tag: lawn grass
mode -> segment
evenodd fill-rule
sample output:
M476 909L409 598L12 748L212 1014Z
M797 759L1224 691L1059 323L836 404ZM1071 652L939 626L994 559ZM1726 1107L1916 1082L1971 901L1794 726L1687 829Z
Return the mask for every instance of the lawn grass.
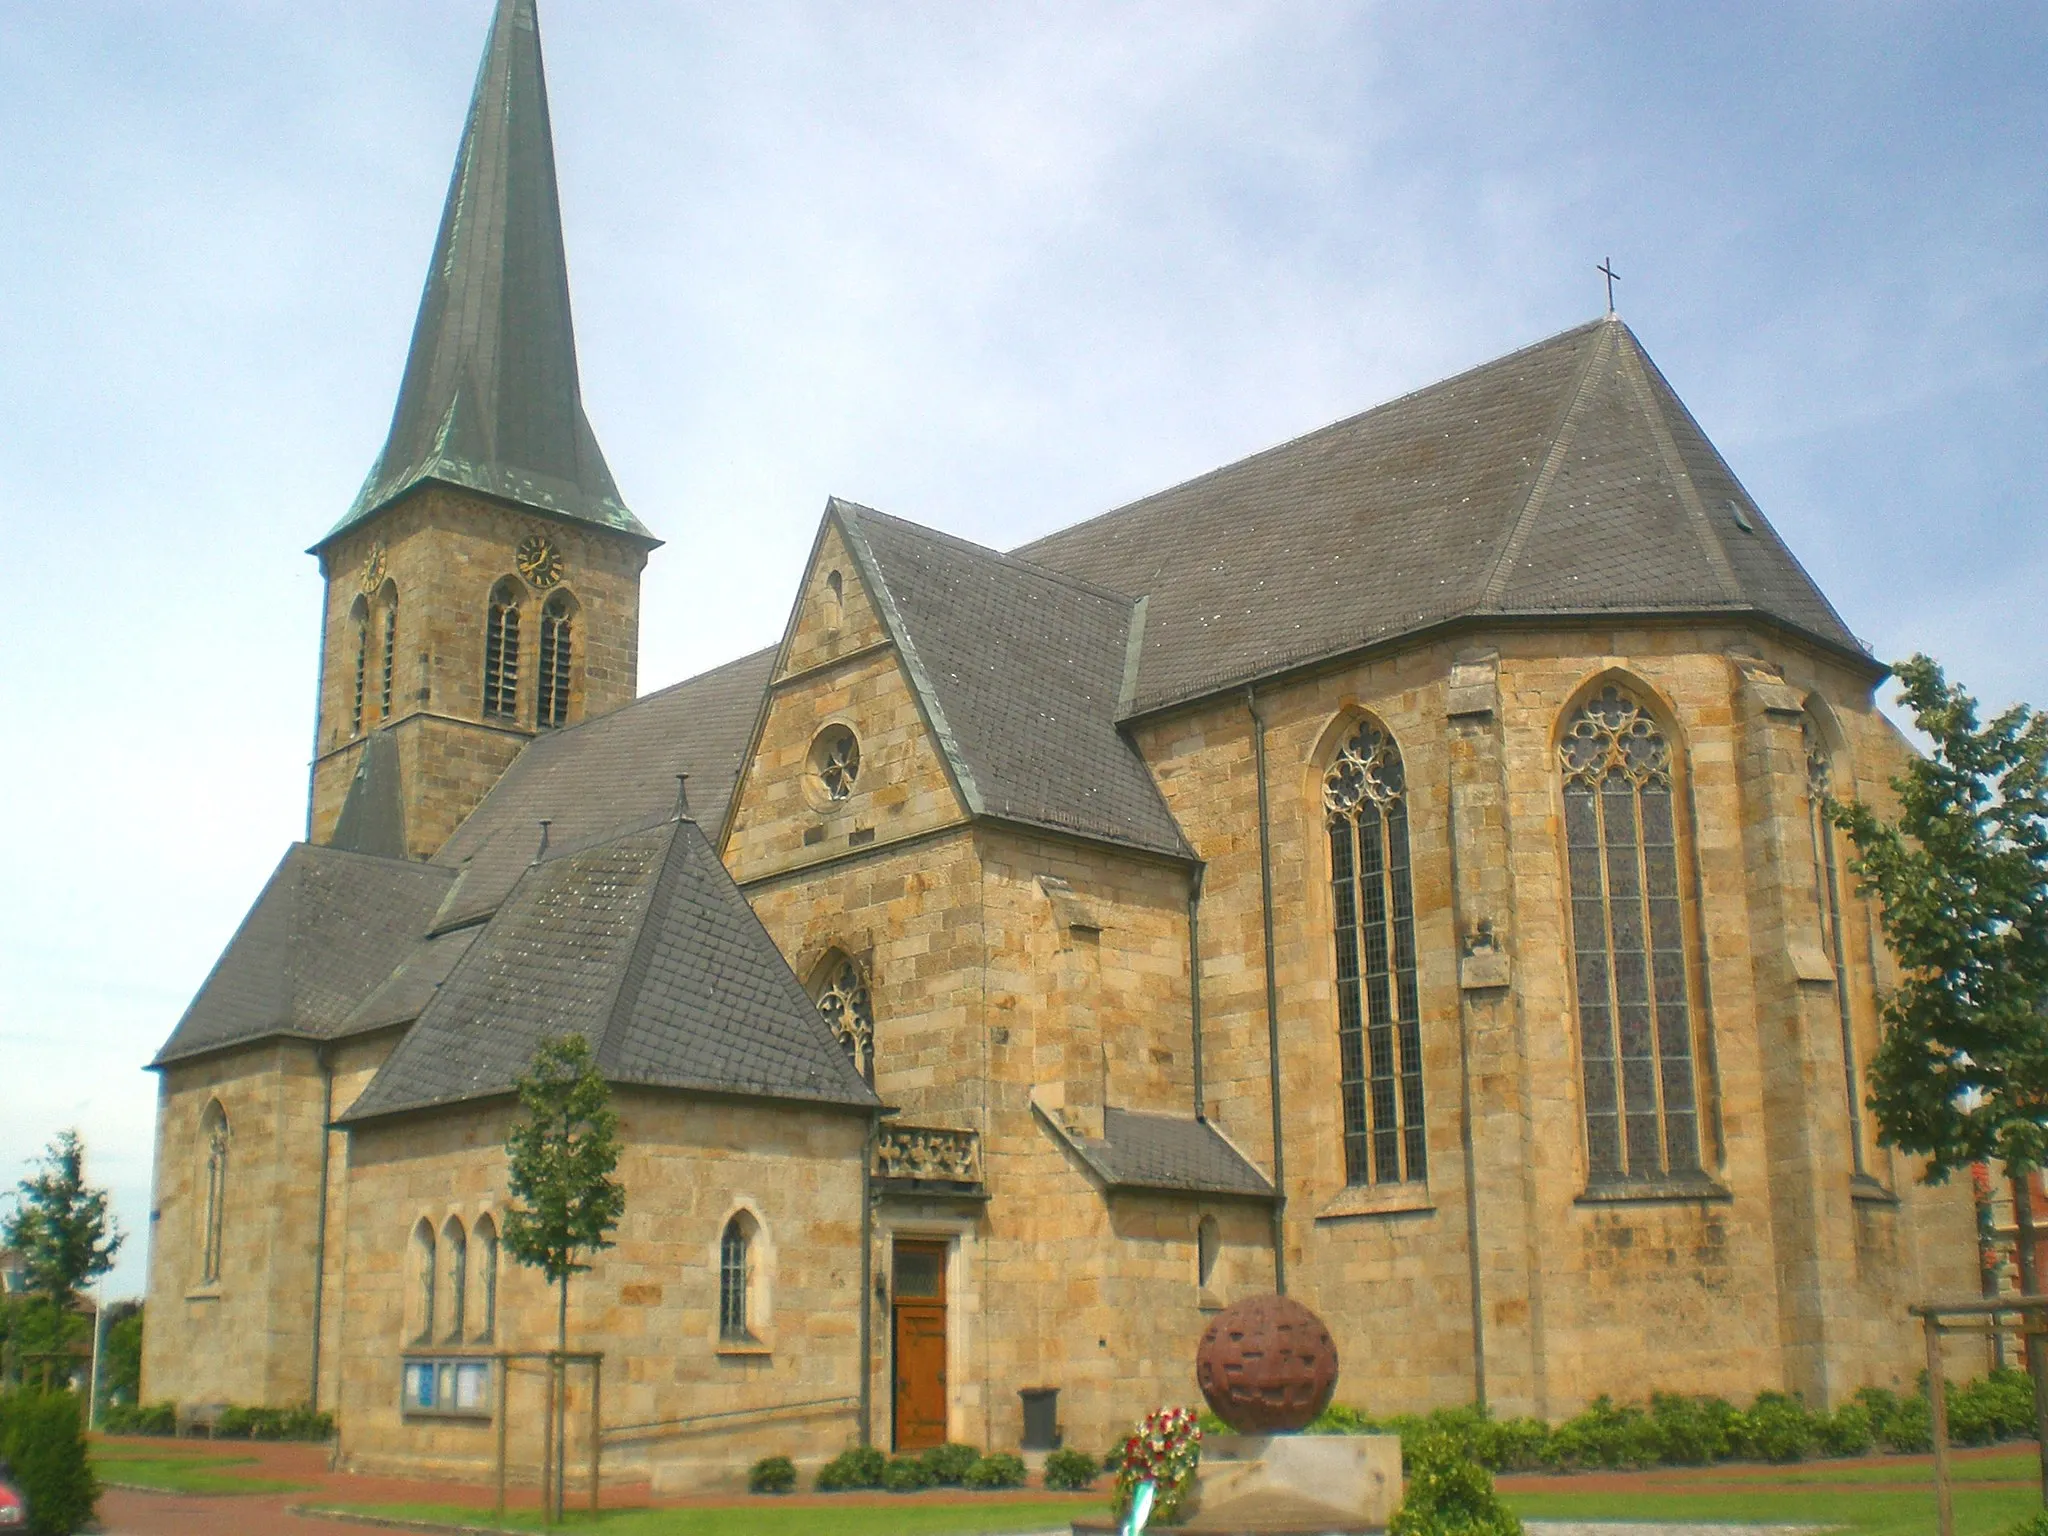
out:
M1722 1493L1664 1492L1649 1488L1633 1491L1503 1493L1504 1500L1523 1519L1545 1519L1706 1521L1830 1525L1859 1536L1928 1536L1936 1524L1932 1490L1843 1486L1826 1490L1788 1486L1782 1490L1744 1489ZM1991 1536L2042 1507L2036 1489L2018 1484L2009 1489L1957 1490L1954 1495L1957 1536Z
M311 1485L302 1482L250 1476L239 1469L255 1464L253 1456L207 1456L174 1453L168 1454L131 1453L95 1447L92 1457L94 1469L103 1481L165 1492L193 1494L253 1494L298 1491Z
M1052 1501L923 1502L913 1495L882 1503L852 1503L822 1507L816 1504L789 1505L767 1498L741 1506L606 1511L595 1516L571 1511L563 1529L599 1531L604 1536L814 1536L827 1530L837 1536L1007 1536L1064 1529L1077 1514L1106 1506ZM509 1511L501 1521L489 1509L437 1504L323 1504L310 1507L391 1518L524 1531L545 1529L537 1511Z

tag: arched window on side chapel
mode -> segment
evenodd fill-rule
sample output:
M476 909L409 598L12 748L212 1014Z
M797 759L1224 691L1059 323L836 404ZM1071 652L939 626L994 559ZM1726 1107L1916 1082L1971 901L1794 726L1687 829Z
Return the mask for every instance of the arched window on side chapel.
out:
M1589 1169L1594 1181L1650 1178L1699 1170L1700 1156L1671 751L1667 737L1635 698L1619 687L1608 686L1573 712L1560 744Z
M1381 726L1367 720L1342 747L1324 779L1324 798L1331 853L1340 1057L1340 1083L1347 1183L1358 1185L1424 1180L1427 1172L1413 901L1404 774L1398 747Z
M1832 757L1818 721L1809 713L1801 719L1811 835L1815 869L1816 900L1826 952L1834 970L1844 1066L1849 1138L1854 1174L1865 1175L1858 1086L1859 1074L1851 1008L1837 832L1826 813L1833 786Z
M209 1102L201 1120L201 1132L204 1157L204 1201L202 1211L202 1247L201 1282L209 1285L218 1283L221 1276L229 1151L229 1125L224 1111L217 1100Z
M864 1079L872 1086L875 1080L874 1049L874 1019L870 988L866 974L857 961L840 954L827 962L817 1000L818 1009Z

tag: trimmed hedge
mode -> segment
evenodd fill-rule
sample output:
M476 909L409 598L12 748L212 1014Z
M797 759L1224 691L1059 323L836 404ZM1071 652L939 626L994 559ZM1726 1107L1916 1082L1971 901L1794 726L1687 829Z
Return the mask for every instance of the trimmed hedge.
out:
M1062 1491L1084 1491L1091 1487L1103 1469L1101 1464L1091 1454L1075 1449L1060 1449L1049 1453L1044 1466L1043 1481L1047 1489Z
M150 1405L112 1404L102 1409L101 1428L105 1433L121 1435L175 1436L177 1429L175 1405L166 1402Z
M748 1490L757 1494L787 1494L795 1489L797 1478L796 1466L789 1457L776 1455L762 1458L753 1464L748 1473Z
M302 1406L285 1409L231 1406L223 1409L214 1424L214 1438L290 1441L323 1441L332 1437L334 1430L333 1415Z
M931 1478L922 1457L918 1455L900 1455L887 1462L882 1477L882 1486L888 1491L902 1493L916 1492L931 1486Z
M1307 1427L1311 1433L1398 1433L1407 1459L1425 1436L1446 1436L1462 1456L1491 1471L1625 1469L1667 1465L1704 1465L1732 1459L1788 1463L1810 1456L1859 1456L1879 1448L1896 1453L1925 1453L1931 1446L1931 1412L1923 1380L1916 1392L1903 1395L1868 1387L1830 1413L1810 1411L1797 1397L1774 1391L1759 1392L1746 1410L1721 1399L1658 1393L1644 1405L1620 1404L1603 1395L1577 1416L1553 1427L1533 1418L1497 1420L1476 1405L1376 1420L1356 1409L1334 1403ZM2032 1385L2023 1371L2009 1369L1948 1388L1950 1440L1961 1447L2032 1438L2034 1429ZM1201 1420L1204 1433L1228 1433L1221 1421L1206 1413Z
M971 1445L948 1443L925 1451L921 1458L929 1484L933 1486L962 1486L969 1471L981 1456L980 1449Z
M1021 1487L1026 1482L1027 1470L1021 1458L1011 1453L998 1452L982 1456L968 1470L964 1479L965 1487L983 1490L997 1490Z
M871 1446L849 1448L820 1469L814 1482L815 1489L820 1492L871 1490L881 1487L888 1460L882 1452Z
M28 1501L31 1517L30 1531L39 1536L69 1536L92 1522L101 1488L90 1466L83 1426L83 1402L70 1392L14 1393L0 1398L0 1458L11 1464L13 1480Z

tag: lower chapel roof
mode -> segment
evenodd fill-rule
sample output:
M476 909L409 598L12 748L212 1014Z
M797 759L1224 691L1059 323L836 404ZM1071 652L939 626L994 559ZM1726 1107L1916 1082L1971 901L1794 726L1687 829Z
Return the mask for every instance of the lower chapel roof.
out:
M839 500L830 505L970 813L1191 860L1194 856L1125 730L1132 718L1451 622L1728 614L1771 623L1879 672L1623 324L1610 316L1005 554ZM372 749L333 846L292 848L159 1055L157 1065L278 1034L321 1040L418 1021L353 1113L356 1118L505 1091L543 1029L583 1027L619 1079L857 1104L872 1101L700 832L724 824L779 658L771 647L529 744L431 863L381 857L397 848L395 756ZM1101 1152L1107 1177L1156 1141L1137 1123ZM687 773L691 821L675 821L678 773ZM1207 1142L1171 1154L1207 1157Z

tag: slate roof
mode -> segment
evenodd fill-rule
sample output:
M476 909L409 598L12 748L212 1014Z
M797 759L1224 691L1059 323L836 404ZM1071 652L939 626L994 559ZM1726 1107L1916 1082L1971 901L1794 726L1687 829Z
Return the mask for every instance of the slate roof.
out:
M1855 656L1865 653L1698 427L1627 327L1611 316L1012 551L1014 558L1149 600L1126 718L1456 619L1486 616L1758 614Z
M743 657L566 730L544 733L529 744L431 862L461 872L435 927L474 921L494 910L527 868L539 845L539 820L548 818L550 843L557 849L635 825L668 819L677 803L676 773L687 773L691 812L703 826L721 825L774 663L772 648Z
M1227 1195L1271 1200L1275 1195L1270 1181L1209 1122L1191 1117L1143 1113L1106 1106L1103 1139L1079 1137L1052 1116L1042 1116L1110 1190Z
M341 1120L351 1124L386 1115L508 1093L541 1039L574 1030L591 1042L601 1070L611 1082L742 1093L864 1109L878 1104L694 821L674 820L549 855L525 873L492 921L473 942L383 1068Z
M1148 769L1116 727L1133 633L1143 610L1133 599L836 498L826 514L838 521L921 696L926 711L971 812L1137 845L1180 857L1192 857Z
M412 950L447 891L453 873L414 862L377 858L331 847L292 845L154 1061L159 1066L226 1046L277 1035L329 1040L355 1031L354 1010Z
M402 772L395 734L389 726L372 733L366 740L328 846L391 859L406 858Z
M320 541L324 544L424 482L443 482L656 542L623 503L582 407L536 0L499 0L467 117L387 442L346 516Z

